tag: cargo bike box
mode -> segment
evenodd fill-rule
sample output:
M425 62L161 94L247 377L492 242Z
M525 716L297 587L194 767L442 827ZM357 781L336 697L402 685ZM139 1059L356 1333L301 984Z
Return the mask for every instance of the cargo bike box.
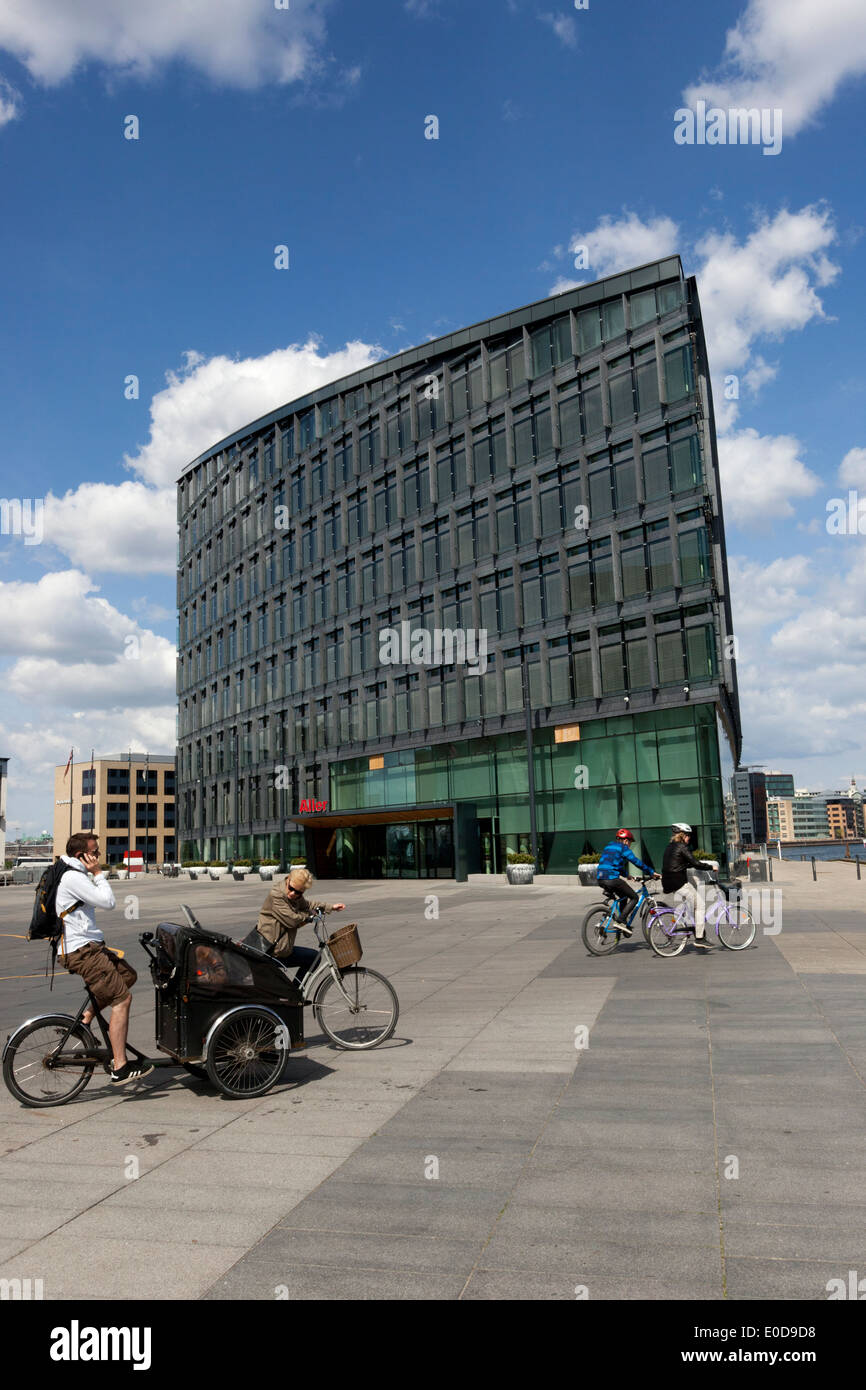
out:
M283 967L275 960L220 933L197 926L165 923L159 925L147 949L156 996L156 1046L194 1074L208 1076L226 1095L261 1095L275 1080L274 1072L290 1051L304 1046L303 995Z

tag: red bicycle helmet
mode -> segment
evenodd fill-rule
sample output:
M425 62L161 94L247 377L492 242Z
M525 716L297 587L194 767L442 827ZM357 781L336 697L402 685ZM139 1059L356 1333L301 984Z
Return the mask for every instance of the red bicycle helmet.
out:
M615 839L616 838L620 840L626 840L630 842L634 842L634 836L631 831L625 828L621 828L616 833Z

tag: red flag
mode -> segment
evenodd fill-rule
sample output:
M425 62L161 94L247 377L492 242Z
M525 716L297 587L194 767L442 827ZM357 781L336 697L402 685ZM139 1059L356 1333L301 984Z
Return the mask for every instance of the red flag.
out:
M69 757L63 776L63 780L65 780L72 762L74 749L71 749Z

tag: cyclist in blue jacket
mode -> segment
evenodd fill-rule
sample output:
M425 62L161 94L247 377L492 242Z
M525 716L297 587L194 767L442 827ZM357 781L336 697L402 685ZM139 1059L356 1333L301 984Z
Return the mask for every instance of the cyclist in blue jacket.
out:
M635 839L630 830L621 827L616 833L615 838L604 847L598 864L597 877L600 886L613 892L619 900L616 918L619 928L625 936L632 936L632 931L625 920L637 899L637 894L629 884L623 872L626 860L642 869L647 876L657 877L652 868L641 861L628 847Z

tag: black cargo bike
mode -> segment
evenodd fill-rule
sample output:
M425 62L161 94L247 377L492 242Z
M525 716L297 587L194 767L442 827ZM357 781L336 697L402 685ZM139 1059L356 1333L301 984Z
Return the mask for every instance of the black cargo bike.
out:
M156 995L155 1044L163 1056L148 1059L127 1042L128 1053L157 1067L180 1066L233 1099L264 1096L282 1077L290 1054L304 1047L304 1008L309 1007L329 1041L346 1050L368 1050L392 1037L399 1014L398 998L389 981L377 972L357 964L362 952L356 926L352 923L325 937L321 910L311 915L320 953L299 988L279 961L254 947L202 927L188 907L182 906L185 924L166 923L138 937L147 954ZM106 1022L88 989L77 1015L51 1014L29 1019L7 1038L2 1059L4 1081L11 1093L26 1107L44 1107L64 1104L83 1092L98 1065L110 1073L113 1055ZM92 1024L81 1021L88 1005L95 1011ZM91 1031L94 1022L102 1033L103 1047Z

